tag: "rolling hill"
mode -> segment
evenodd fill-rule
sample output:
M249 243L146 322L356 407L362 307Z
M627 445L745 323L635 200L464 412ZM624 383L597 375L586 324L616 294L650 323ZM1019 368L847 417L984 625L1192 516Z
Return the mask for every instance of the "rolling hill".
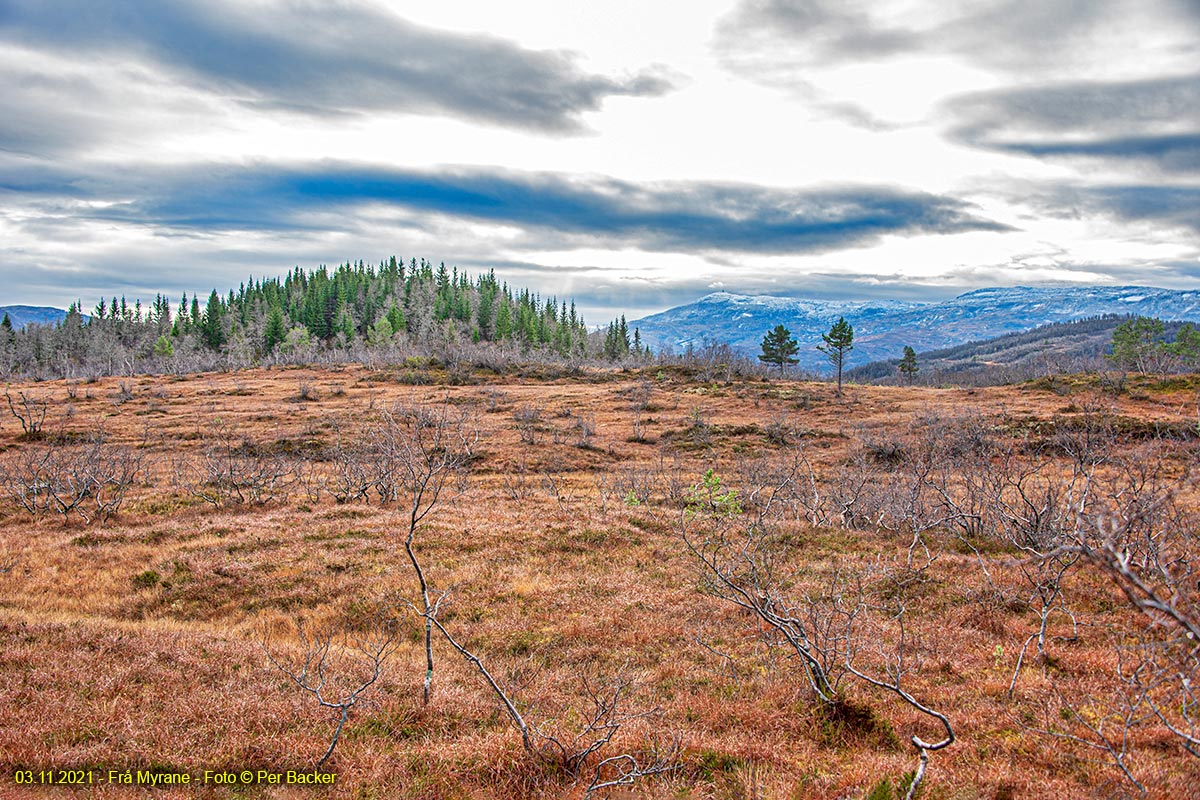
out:
M31 324L56 324L65 317L67 312L59 308L20 305L12 305L10 306L0 306L0 321L7 314L14 329L19 329Z

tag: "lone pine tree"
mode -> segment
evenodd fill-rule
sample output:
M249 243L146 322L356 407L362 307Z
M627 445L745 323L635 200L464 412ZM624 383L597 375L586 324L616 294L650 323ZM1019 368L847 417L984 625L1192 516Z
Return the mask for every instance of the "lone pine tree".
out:
M783 325L779 324L765 335L761 343L762 353L758 358L764 362L777 365L782 376L787 365L794 364L798 361L794 356L798 351L798 344L796 339L792 337L789 330Z
M832 325L830 332L821 336L825 344L816 346L837 370L837 392L840 396L842 389L842 374L846 356L853 348L853 328L843 317L839 317L838 321Z
M898 365L898 369L908 383L912 384L919 369L915 352L912 347L906 345L903 349L902 357Z

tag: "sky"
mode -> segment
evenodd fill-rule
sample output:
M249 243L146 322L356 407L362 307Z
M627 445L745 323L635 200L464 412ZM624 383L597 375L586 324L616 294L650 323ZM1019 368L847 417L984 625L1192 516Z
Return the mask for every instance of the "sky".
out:
M101 296L223 292L248 279L349 261L424 258L575 300L591 324L648 314L718 291L831 299L941 300L983 286L1105 284L1197 288L1200 276L1200 0L605 0L438 0L0 0L0 305L94 305Z

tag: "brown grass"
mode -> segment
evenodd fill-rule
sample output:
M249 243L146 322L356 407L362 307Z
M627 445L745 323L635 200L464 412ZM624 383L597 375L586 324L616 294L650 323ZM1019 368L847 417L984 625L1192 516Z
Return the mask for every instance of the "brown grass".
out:
M469 492L435 511L417 541L434 588L455 588L444 620L517 691L527 715L571 726L585 708L579 677L587 670L638 675L637 707L662 709L662 718L621 730L612 750L644 748L655 728L681 738L681 769L613 797L746 798L862 797L885 776L895 782L916 764L908 736L936 734L925 718L877 691L849 683L846 692L859 712L834 720L814 707L795 665L765 651L753 619L701 591L701 573L673 531L680 508L665 496L672 475L687 488L711 467L736 489L742 463L802 444L822 476L836 473L865 439L908 443L924 419L977 413L1011 438L1050 435L1087 411L1048 389L1013 387L980 390L849 387L840 400L827 385L771 381L700 385L669 375L655 382L643 408L632 398L639 375L609 374L602 380L520 381L467 386L402 386L381 373L351 367L127 379L128 399L115 378L77 386L72 400L63 381L13 387L49 401L48 436L85 435L101 424L112 441L148 448L154 471L132 490L120 514L101 525L53 516L32 517L6 501L0 505L0 564L15 558L14 569L0 576L0 796L22 796L12 781L12 768L297 769L309 768L327 746L334 720L270 666L256 639L257 625L303 617L352 629L381 605L400 614L404 640L378 687L354 713L329 767L339 775L335 789L161 790L159 796L304 796L440 798L582 797L584 786L532 759L476 675L439 640L432 704L421 708L421 621L402 610L415 585L402 548L403 510L374 502L340 505L293 488L286 503L212 509L173 484L172 461L200 453L218 423L262 449L303 457L318 474L339 434L395 400L447 402L471 412L481 440ZM1032 732L1053 688L1102 690L1113 657L1107 632L1133 618L1109 585L1083 575L1070 590L1084 633L1079 643L1054 643L1055 667L1029 659L1013 699L1006 695L1017 650L1036 622L1028 608L987 602L974 557L946 533L931 536L943 552L910 616L922 663L908 688L952 719L960 740L932 758L923 796L928 798L1079 797L1118 790L1115 770ZM814 527L793 523L794 557L815 575L836 566L900 557L909 541L888 531ZM1134 764L1155 797L1196 796L1197 762L1148 728L1138 731ZM1195 430L1194 395L1166 389L1101 402L1132 442L1152 423ZM622 486L640 473L656 481L650 505L628 500ZM987 554L1002 586L1020 588L1007 553ZM0 426L2 450L27 447L13 418ZM144 796L145 790L102 785L89 793L97 797ZM513 412L541 408L532 436ZM773 434L783 420L795 429L787 445ZM581 443L579 419L595 431ZM733 667L697 641L731 656Z

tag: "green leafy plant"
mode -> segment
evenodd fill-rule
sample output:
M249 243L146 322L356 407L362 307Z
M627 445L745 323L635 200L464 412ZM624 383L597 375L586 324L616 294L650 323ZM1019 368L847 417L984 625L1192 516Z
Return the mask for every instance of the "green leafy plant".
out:
M701 480L689 490L685 498L685 508L688 516L696 516L702 513L708 513L714 516L729 517L741 514L743 510L737 491L723 486L720 478L711 467L703 476Z

